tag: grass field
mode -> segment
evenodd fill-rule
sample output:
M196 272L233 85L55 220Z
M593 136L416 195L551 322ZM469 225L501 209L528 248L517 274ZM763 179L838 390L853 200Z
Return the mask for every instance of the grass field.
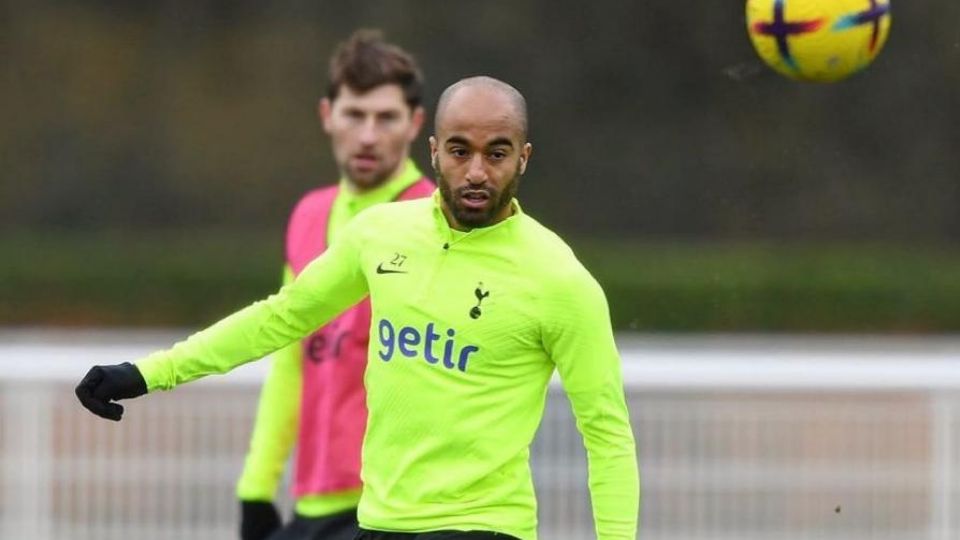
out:
M616 327L640 330L723 331L864 332L951 332L960 330L960 251L922 248L833 245L784 246L737 244L676 245L596 243L583 244L581 258L591 268L607 292Z
M570 242L607 291L616 328L647 331L960 332L960 249L845 245L673 244L580 239ZM195 326L208 323L271 292L279 283L281 251L278 231L214 231L74 233L0 233L0 323L19 325Z

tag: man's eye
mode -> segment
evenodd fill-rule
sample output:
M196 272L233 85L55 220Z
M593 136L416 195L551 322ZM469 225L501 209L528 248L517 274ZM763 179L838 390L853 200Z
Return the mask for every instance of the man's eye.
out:
M505 158L506 157L506 153L501 151L490 152L490 157L496 160L501 160Z
M467 151L465 149L461 148L453 148L451 149L450 150L450 154L456 157L464 157L467 155Z

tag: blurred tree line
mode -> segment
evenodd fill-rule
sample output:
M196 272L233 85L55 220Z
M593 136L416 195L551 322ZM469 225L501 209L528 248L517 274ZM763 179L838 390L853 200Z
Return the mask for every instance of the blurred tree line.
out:
M885 49L871 68L843 83L821 86L788 82L762 67L746 38L742 0L686 4L665 0L634 2L505 1L475 2L376 1L349 3L162 0L145 4L112 0L0 0L0 160L0 242L7 265L0 264L1 291L16 301L0 307L0 322L194 323L204 320L224 305L200 300L213 288L239 305L275 284L281 231L291 204L306 190L337 177L315 114L331 49L357 27L377 27L417 55L428 79L428 113L444 86L462 77L483 72L510 81L529 98L534 155L520 193L525 209L573 241L607 286L620 292L611 300L619 327L646 329L959 329L956 239L960 237L960 3L949 0L893 1L893 30ZM104 270L77 281L42 282L67 296L111 287L171 251L172 247L201 261L189 272L208 273L195 304L154 317L129 316L136 308L94 296L88 303L95 317L60 316L19 291L38 286L36 269L58 259L61 274L97 255ZM803 292L804 277L819 273L844 297L874 282L887 284L855 301L866 305L835 321L834 296ZM865 280L835 275L843 265L830 258L792 279L761 264L789 261L801 266L825 253L864 255L851 263ZM772 274L796 292L798 307L818 297L822 310L806 315L789 311L788 295L775 286L745 309L741 303ZM259 268L247 287L222 293L238 267ZM703 268L671 297L650 303L678 277ZM658 274L639 279L677 249L687 250ZM936 312L903 307L927 298L940 303ZM126 259L119 253L150 243L156 251ZM673 319L655 315L657 308L688 305ZM425 141L418 142L414 158L427 165ZM248 249L218 251L210 246L235 244ZM728 262L716 268L696 254ZM126 280L131 295L147 286ZM204 238L205 250L183 239ZM878 307L888 318L872 320Z

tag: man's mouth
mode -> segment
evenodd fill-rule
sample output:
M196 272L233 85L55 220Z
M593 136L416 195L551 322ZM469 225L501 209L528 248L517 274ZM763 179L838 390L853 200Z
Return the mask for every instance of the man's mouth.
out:
M490 202L491 194L485 190L462 190L460 194L460 200L462 205L467 208L475 210L481 210L486 208Z
M374 154L355 154L352 158L352 162L356 168L364 170L372 169L376 167L379 160Z

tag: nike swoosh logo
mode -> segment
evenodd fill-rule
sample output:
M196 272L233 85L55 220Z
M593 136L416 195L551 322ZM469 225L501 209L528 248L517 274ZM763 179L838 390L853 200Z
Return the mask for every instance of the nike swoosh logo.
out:
M383 263L380 263L375 271L379 274L406 274L406 271L386 269L382 268Z

